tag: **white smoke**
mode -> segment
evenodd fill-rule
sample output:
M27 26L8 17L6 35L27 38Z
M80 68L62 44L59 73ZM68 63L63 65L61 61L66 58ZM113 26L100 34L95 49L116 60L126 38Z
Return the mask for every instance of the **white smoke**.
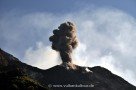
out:
M47 69L56 65L57 62L59 65L60 61L58 57L58 53L53 51L50 46L47 46L45 47L42 42L38 42L37 44L36 42L36 49L34 50L35 49L31 47L26 51L25 55L24 62L28 62L26 63L33 65L31 66L35 66L43 69Z

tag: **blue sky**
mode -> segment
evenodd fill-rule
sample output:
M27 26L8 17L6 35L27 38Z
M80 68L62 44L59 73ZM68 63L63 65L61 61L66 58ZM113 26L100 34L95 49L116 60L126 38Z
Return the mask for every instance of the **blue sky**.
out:
M17 10L25 12L50 12L55 14L66 13L67 13L80 10L84 8L89 7L93 8L93 7L97 8L102 7L107 7L116 8L121 10L125 12L130 14L135 17L136 15L135 9L136 7L136 1L134 0L98 0L100 1L96 0L67 0L69 1L65 0L52 0L54 1L48 0L19 0L21 1L17 0L0 0L0 11L1 13L6 12L12 10Z
M46 69L61 63L58 53L54 51L50 48L51 44L48 39L49 36L52 35L52 30L58 27L62 23L67 21L71 21L75 23L77 27L77 31L79 40L79 44L78 48L74 51L73 56L73 63L84 66L102 66L109 69L114 73L122 77L134 85L136 85L136 69L135 71L136 56L135 52L136 48L136 40L135 42L136 34L136 11L135 13L136 5L136 0L77 0L20 0L0 0L0 42L0 48L1 48L19 58L23 62L44 69Z

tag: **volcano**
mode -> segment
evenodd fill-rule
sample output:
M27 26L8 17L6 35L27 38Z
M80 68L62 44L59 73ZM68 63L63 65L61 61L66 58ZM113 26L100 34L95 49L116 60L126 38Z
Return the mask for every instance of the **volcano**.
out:
M12 55L0 49L0 90L136 90L136 87L132 85L122 78L121 77L114 74L110 71L104 68L99 66L91 67L84 67L72 64L72 66L71 67L71 63L63 63L60 65L58 65L46 70L40 69L39 68L28 65L22 62L18 59ZM70 68L73 66L75 68Z

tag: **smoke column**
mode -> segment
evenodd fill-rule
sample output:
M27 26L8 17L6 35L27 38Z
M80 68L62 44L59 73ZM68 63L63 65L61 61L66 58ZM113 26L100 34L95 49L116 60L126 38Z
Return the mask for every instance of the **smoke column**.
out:
M59 52L62 60L64 62L72 62L72 59L71 54L74 48L75 49L77 47L78 43L76 32L76 27L73 23L69 22L64 22L66 23L62 23L58 28L58 29L53 30L53 34L55 34L48 39L52 42L52 49L53 49Z

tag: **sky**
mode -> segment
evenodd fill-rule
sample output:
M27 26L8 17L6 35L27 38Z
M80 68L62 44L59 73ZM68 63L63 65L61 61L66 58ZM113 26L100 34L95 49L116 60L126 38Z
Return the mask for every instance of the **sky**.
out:
M89 67L97 66L101 66L106 68L112 72L122 77L130 83L136 86L136 64L135 66L136 60L136 39L135 41L136 35L136 11L135 13L136 5L136 0L0 0L0 48L10 53L21 60L21 61L33 66L38 67L42 69L47 69L59 64L61 64L61 60L57 52L51 49L51 43L48 39L52 34L53 29L55 29L62 23L67 21L71 21L76 24L78 37L79 39L79 43L78 47L74 50L73 55L73 63L83 66L91 66Z

